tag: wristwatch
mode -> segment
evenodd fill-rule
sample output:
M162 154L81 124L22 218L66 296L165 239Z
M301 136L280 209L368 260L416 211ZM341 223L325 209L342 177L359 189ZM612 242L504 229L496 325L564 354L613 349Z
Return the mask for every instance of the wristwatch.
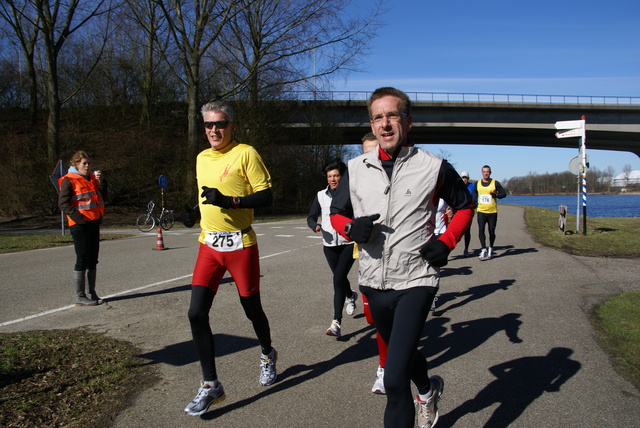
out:
M348 237L350 237L350 233L353 222L350 222L346 224L344 228L344 234Z

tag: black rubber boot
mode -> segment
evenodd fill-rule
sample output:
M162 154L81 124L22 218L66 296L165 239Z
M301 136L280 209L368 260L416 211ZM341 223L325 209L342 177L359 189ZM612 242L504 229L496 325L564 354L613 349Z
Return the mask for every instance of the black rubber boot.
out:
M86 296L85 291L85 271L74 271L73 276L73 282L75 289L75 306L93 306L97 305L97 302L91 300Z
M87 297L90 301L95 302L99 305L103 303L103 300L97 295L95 291L96 281L96 269L89 269L87 272L88 292Z

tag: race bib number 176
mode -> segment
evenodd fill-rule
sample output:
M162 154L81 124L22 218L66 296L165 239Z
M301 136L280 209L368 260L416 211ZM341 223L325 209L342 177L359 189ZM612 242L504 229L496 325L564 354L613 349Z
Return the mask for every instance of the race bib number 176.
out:
M485 204L491 204L492 202L492 197L493 196L489 195L484 194L486 195L480 195L480 203Z

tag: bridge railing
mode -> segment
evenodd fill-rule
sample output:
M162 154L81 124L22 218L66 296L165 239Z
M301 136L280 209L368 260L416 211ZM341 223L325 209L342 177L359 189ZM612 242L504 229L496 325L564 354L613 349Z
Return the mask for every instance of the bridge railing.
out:
M595 104L600 105L604 104L619 105L640 105L640 97L616 96L557 95L511 94L467 93L424 92L406 92L412 101L457 102L472 102L521 103L570 104ZM293 91L288 93L291 99L304 101L317 100L350 101L366 101L372 93L365 91Z

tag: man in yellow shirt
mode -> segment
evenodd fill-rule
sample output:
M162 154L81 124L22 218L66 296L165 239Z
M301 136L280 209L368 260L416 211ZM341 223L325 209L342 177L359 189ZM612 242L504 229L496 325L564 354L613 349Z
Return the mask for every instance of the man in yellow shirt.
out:
M497 217L498 207L497 200L506 197L506 193L504 189L497 180L491 178L491 167L485 164L482 168L482 180L476 182L476 186L473 194L472 199L477 202L477 221L479 229L479 239L482 247L479 258L481 260L489 260L494 256L493 248L496 236L495 231L497 223ZM489 247L487 248L486 243L485 228L488 224L489 238Z
M277 374L276 370L277 352L271 345L270 326L261 304L260 295L260 275L259 256L256 235L251 226L254 218L254 208L269 206L272 202L271 183L270 175L257 151L251 146L233 141L232 134L235 128L232 106L225 102L217 101L205 104L201 110L203 116L206 135L211 147L201 152L197 157L196 170L198 189L202 190L199 201L202 231L199 237L200 246L192 278L191 298L188 316L203 375L203 380L195 398L185 409L185 413L196 417L206 412L210 405L222 401L226 396L216 372L214 339L209 322L209 312L223 276L228 270L233 278L246 316L251 321L261 347L259 383L265 386L274 384Z

